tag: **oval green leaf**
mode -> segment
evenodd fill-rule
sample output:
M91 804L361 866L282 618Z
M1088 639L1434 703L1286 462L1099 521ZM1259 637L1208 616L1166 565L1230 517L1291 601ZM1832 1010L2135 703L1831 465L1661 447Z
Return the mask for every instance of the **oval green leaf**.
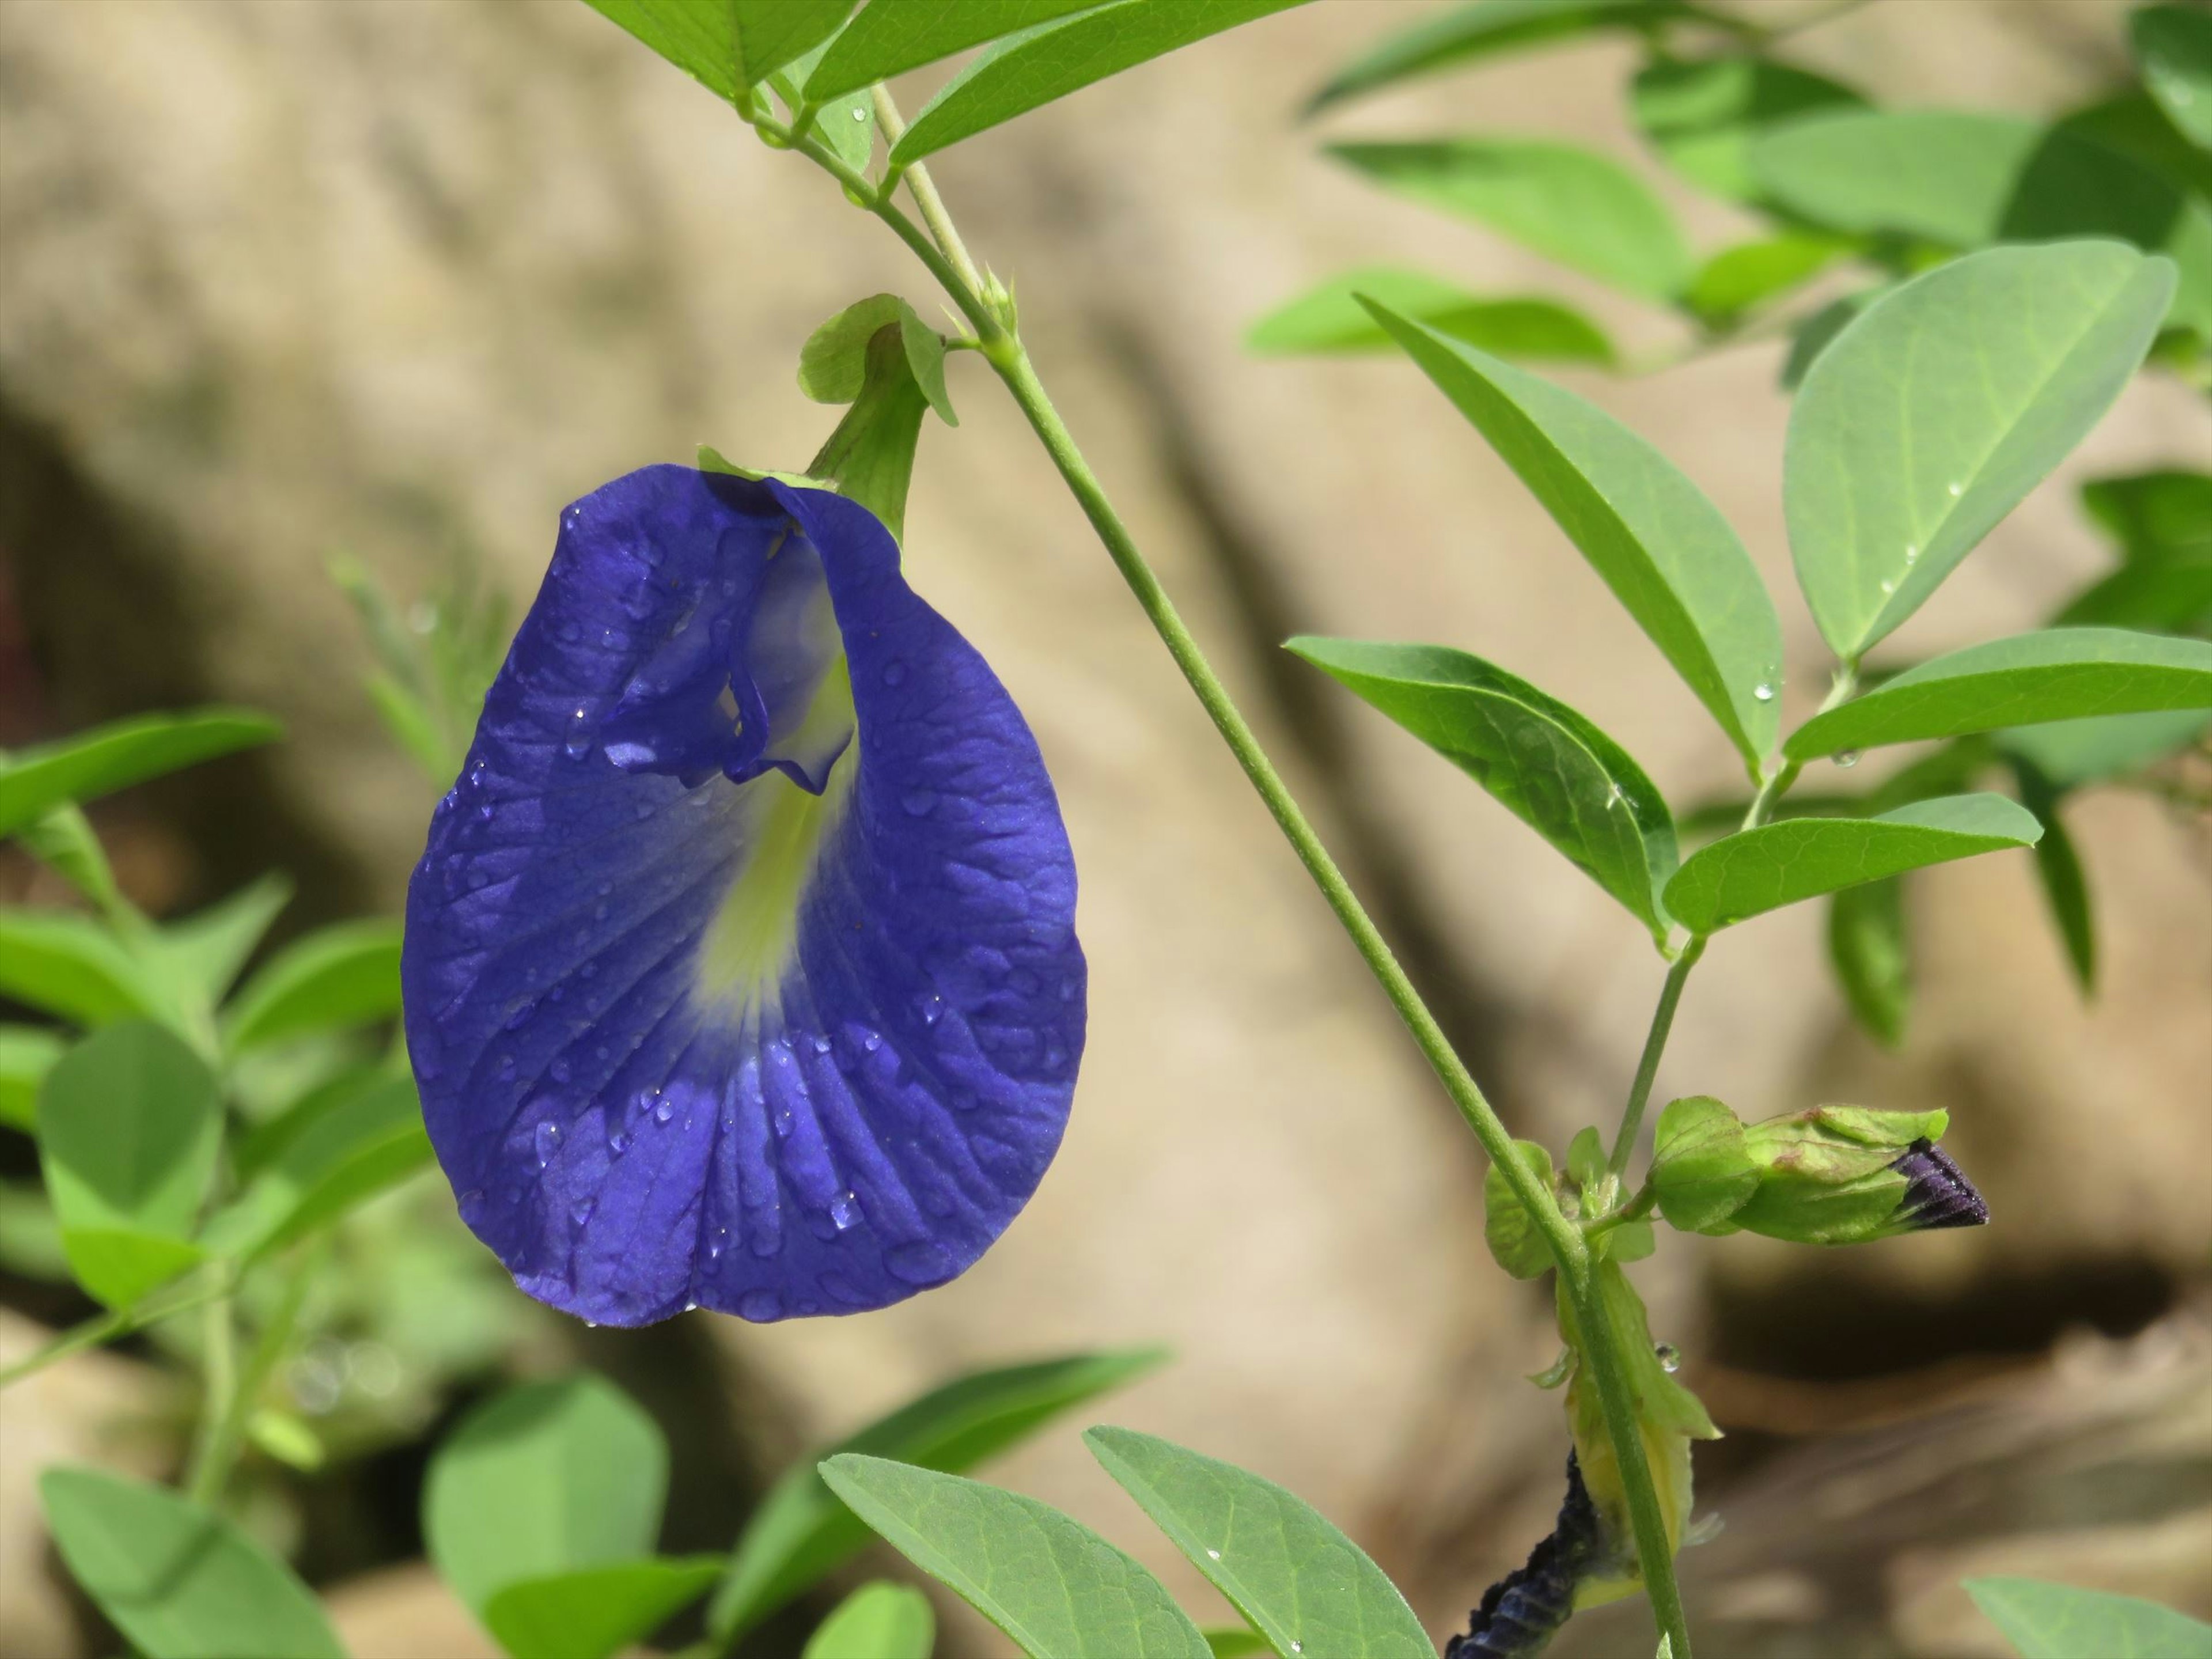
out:
M1728 522L1702 492L1642 438L1581 398L1377 306L1376 318L1528 487L1729 737L1754 775L1775 741L1781 648L1779 618L1749 556Z
M0 836L12 835L58 805L85 801L220 756L271 741L282 733L278 724L266 716L242 709L216 708L179 714L138 717L102 726L65 740L15 752L0 764Z
M1917 802L1869 819L1803 818L1765 825L1723 838L1692 854L1666 887L1666 903L1678 922L1701 935L1781 907L1911 870L1991 851L2034 845L2042 830L2033 815L2003 795L1977 793Z
M1248 21L1301 4L1306 0L1109 0L1088 10L1036 26L1000 40L955 76L918 114L890 151L891 165L902 167L973 135L1129 69Z
M605 1379L586 1372L561 1380L514 1387L470 1413L439 1447L430 1462L422 1504L427 1553L460 1600L483 1615L497 1592L514 1584L649 1556L655 1542L666 1487L668 1452L659 1429L629 1397Z
M1271 312L1254 325L1245 337L1249 349L1265 354L1364 352L1389 349L1393 338L1356 296L1363 295L1444 335L1500 356L1527 360L1578 361L1611 367L1618 361L1607 335L1582 314L1549 300L1522 296L1485 300L1452 283L1415 270L1388 267L1364 267L1330 279Z
M2029 763L2052 787L2064 792L2134 772L2194 746L2212 726L2212 718L2196 711L2177 711L2061 722L2006 732L1999 736L1996 745L2007 755Z
M1285 647L1326 672L1456 764L1611 894L1660 939L1666 933L1666 918L1656 896L1676 867L1676 848L1671 817L1656 787L1623 750L1577 712L1485 660L1449 647L1376 643L1300 636Z
M34 1127L37 1095L40 1085L64 1049L60 1035L46 1028L21 1025L0 1025L0 1124L28 1132Z
M485 1625L513 1659L605 1659L641 1642L707 1591L722 1568L720 1557L702 1555L679 1559L653 1558L618 1562L512 1583L493 1594L482 1611Z
M2093 480L2082 485L2080 496L2085 514L2112 538L2127 562L2158 563L2180 558L2212 557L2212 474L2179 469L2160 469L2142 473Z
M878 1580L864 1585L847 1597L815 1631L805 1648L801 1659L931 1659L935 1633L934 1613L927 1596L913 1586Z
M1545 140L1464 137L1415 142L1341 143L1328 147L1328 153L1395 194L1473 222L1626 292L1656 301L1669 301L1686 286L1693 264L1689 250L1667 207L1638 176L1607 156L1578 147Z
M2114 629L2052 629L1971 647L1930 660L1886 681L1873 690L1815 717L1789 736L1784 753L1794 761L1870 747L2087 717L2180 709L2212 709L2212 642Z
M1911 614L1970 551L2089 432L2139 367L2165 312L2173 268L2116 242L2089 241L1994 249L1948 263L1893 290L1853 320L1812 365L1790 415L1784 460L1784 510L1798 579L1825 638L1839 657L1852 662Z
M2145 87L2175 126L2201 149L2212 149L2212 16L2195 6L2165 4L2145 7L2132 13L2130 21L2131 40Z
M172 1012L162 992L144 965L102 927L83 915L65 910L0 909L0 995L82 1026L95 1026L137 1015L168 1016Z
M1309 1654L1330 1659L1433 1659L1435 1650L1401 1594L1370 1559L1313 1507L1279 1485L1224 1462L1205 1456L1162 1439L1115 1427L1099 1425L1083 1437L1096 1458L1188 1558L1268 1640L1277 1654Z
M1164 1350L1147 1349L1074 1356L974 1373L933 1389L821 1453L823 1457L850 1451L889 1456L924 1468L950 1472L970 1468L1027 1437L1064 1410L1126 1383L1164 1362ZM867 1530L822 1482L812 1459L803 1459L787 1470L759 1505L732 1553L728 1572L708 1611L708 1629L725 1643L768 1616L854 1555L867 1541Z
M1206 1640L1160 1583L1137 1562L1088 1528L1039 1502L969 1480L878 1458L844 1453L821 1464L822 1479L853 1511L918 1567L947 1585L1012 1639L1032 1659L1212 1659Z
M1100 0L961 0L957 5L869 4L836 36L805 81L805 96L818 103L975 46L1097 5Z
M1704 322L1714 328L1730 328L1763 304L1802 285L1856 249L1855 242L1821 233L1788 231L1721 251L1702 264L1683 296L1685 304Z
M1912 993L1911 963L1901 878L1893 877L1838 890L1831 898L1826 933L1829 959L1850 1009L1862 1027L1883 1045L1893 1048L1901 1044L1910 1014Z
M392 1076L342 1096L292 1135L256 1174L239 1198L211 1218L200 1242L213 1253L247 1259L258 1256L339 1217L430 1164L433 1156L412 1079Z
M71 1574L106 1617L147 1659L344 1659L344 1652L315 1598L293 1571L230 1522L167 1491L89 1468L52 1468L40 1476L39 1485L50 1532Z
M1632 84L1631 111L1643 135L1670 167L1692 185L1728 200L1747 202L1757 199L1760 191L1749 159L1750 144L1760 131L1813 110L1863 106L1863 95L1843 84L1792 66L1746 55L1688 61L1660 58L1643 68Z
M831 36L851 9L851 0L586 0L598 11L724 100L734 102L742 92Z
M228 1011L225 1033L227 1047L233 1054L307 1033L384 1020L398 1012L400 996L399 963L402 929L396 921L379 920L333 925L295 941L260 969L241 990Z
M2093 1654L2112 1659L2204 1659L2212 1655L2212 1626L2142 1599L2018 1577L1984 1577L1965 1580L1964 1587L1979 1608L2005 1635L2023 1659L2076 1659Z

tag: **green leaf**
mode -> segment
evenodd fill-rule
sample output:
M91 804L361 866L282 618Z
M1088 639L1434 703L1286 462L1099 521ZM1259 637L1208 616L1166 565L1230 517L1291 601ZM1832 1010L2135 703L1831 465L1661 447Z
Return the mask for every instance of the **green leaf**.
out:
M1804 818L1769 824L1725 837L1692 854L1666 887L1665 901L1677 921L1702 935L1785 905L1904 872L1990 851L2033 845L2042 831L2033 815L2005 796L1976 793L1918 801L1868 819Z
M2056 128L2122 154L2184 190L2195 192L2201 198L2212 196L2212 155L2193 143L2175 125L2154 99L2140 88L2124 92L2066 114Z
M902 167L957 142L1129 69L1245 22L1304 3L1305 0L1110 0L1089 10L1042 23L999 40L960 71L920 112L890 152L891 165Z
M399 967L401 930L397 921L374 920L334 925L295 941L260 969L241 990L228 1011L225 1032L228 1048L234 1054L309 1032L382 1020L397 1012L400 999Z
M441 1576L467 1605L484 1615L495 1595L511 1584L649 1556L658 1533L667 1480L668 1449L657 1425L621 1389L593 1374L581 1373L561 1380L515 1386L471 1412L433 1454L424 1489L422 1518L428 1554Z
M29 1132L34 1126L37 1095L40 1084L64 1051L62 1036L46 1028L7 1024L0 1026L0 1124Z
M931 1659L935 1633L934 1614L927 1596L911 1586L888 1581L873 1581L850 1594L814 1632L803 1651L802 1659Z
M1747 32L1736 20L1672 0L1477 0L1472 3L1430 17L1387 38L1340 70L1310 99L1305 111L1310 116L1339 101L1414 77L1455 68L1488 57L1613 30L1651 31L1670 22L1694 20L1714 27Z
M2128 562L2160 562L2177 558L2212 556L2212 476L2201 471L2166 469L2091 481L2081 487L2081 497L2085 514L2112 538Z
M2017 1577L1984 1577L1966 1580L1963 1585L1982 1612L1999 1627L2023 1659L2079 1659L2092 1653L2102 1659L2204 1659L2212 1655L2212 1626L2142 1599Z
M1674 834L1665 802L1643 770L1609 738L1573 709L1481 659L1448 647L1386 644L1300 636L1285 647L1326 672L1456 764L1610 893L1661 939L1667 923L1656 895L1677 864Z
M302 1127L259 1171L238 1199L210 1219L201 1243L216 1254L250 1259L279 1247L335 1218L428 1165L433 1158L413 1081L407 1077L387 1077L371 1087L350 1091Z
M2120 627L2158 633L2212 632L2212 547L2126 564L2075 595L2053 619L2059 625Z
M243 967L293 895L293 884L285 876L269 874L188 917L161 927L148 954L156 972L168 985L179 1006L211 1010L231 988Z
M1912 994L1911 962L1901 878L1893 877L1838 890L1830 900L1826 939L1830 961L1848 1005L1862 1027L1887 1048L1901 1045L1910 1013Z
M1369 1557L1314 1508L1283 1487L1249 1472L1152 1437L1115 1427L1098 1426L1083 1437L1094 1455L1172 1541L1280 1654L1329 1655L1334 1659L1434 1659L1435 1650L1401 1594Z
M1649 300L1669 301L1686 286L1693 267L1690 252L1666 206L1638 176L1607 156L1571 145L1535 139L1465 137L1417 142L1340 143L1327 152L1400 196L1476 222L1591 276Z
M975 1373L933 1389L820 1454L824 1457L848 1451L879 1454L927 1468L950 1471L969 1468L1028 1437L1060 1413L1128 1382L1164 1361L1164 1350L1146 1349L1081 1355ZM778 1609L854 1554L867 1541L867 1531L823 1485L811 1457L788 1468L756 1510L732 1553L728 1572L708 1612L708 1630L726 1643Z
M2124 775L2167 758L2197 744L2212 726L2212 719L2197 711L2176 711L2062 722L2003 732L1996 742L2005 754L2027 762L2055 788L2064 791Z
M1690 61L1659 59L1642 69L1632 83L1630 110L1646 140L1675 172L1692 184L1725 200L1754 202L1761 192L1748 157L1751 142L1761 130L1818 108L1862 107L1866 101L1856 91L1826 77L1785 64L1746 55Z
M513 1582L494 1593L482 1610L486 1626L513 1659L603 1659L637 1644L707 1591L722 1568L720 1557L702 1555L678 1559L649 1558L595 1566Z
M1784 747L1785 757L1800 761L1826 754L2077 718L2175 709L2212 709L2212 642L2111 629L2051 629L1972 647L1930 660L1882 682L1876 689L1815 717L1790 734Z
M2096 974L2096 948L2094 917L2085 868L2060 815L2061 793L2029 763L2015 760L2014 771L2022 803L2039 820L2044 832L2035 848L2037 873L2069 964L2084 994L2094 992Z
M2198 147L2212 150L2212 18L2197 8L2172 3L2141 8L2130 16L2130 36L2145 87L2175 125Z
M1034 1659L1212 1659L1204 1638L1165 1590L1140 1565L1091 1530L1039 1502L960 1477L848 1452L821 1464L822 1478L849 1508L908 1559L959 1594Z
M1790 416L1784 463L1784 508L1797 575L1824 636L1838 656L1852 661L1916 611L1956 565L2089 432L2142 362L2171 293L2172 266L2113 242L2075 242L1990 250L1942 265L1894 290L1854 320L1811 368Z
M807 97L817 101L860 88L971 47L1096 6L1101 0L960 0L958 4L870 3L833 39L804 82Z
M801 108L812 107L812 114L802 134L817 137L854 172L866 172L872 156L876 123L872 95L864 88L820 100L808 100L801 89L833 43L834 35L770 75L767 83L784 101L795 124Z
M2212 331L2212 211L2127 156L2079 136L2009 116L1960 112L1844 111L1803 116L1759 135L1751 147L1751 167L1766 196L1796 216L1834 231L1913 236L1964 251L2001 242L2042 242L2067 238L2110 237L2173 257L2181 275L2171 298L2172 323Z
M0 763L0 836L14 835L58 805L95 799L129 786L239 750L266 743L281 735L282 727L266 716L240 709L213 708L188 713L138 717L104 725L67 739L18 751Z
M1779 620L1748 555L1726 520L1707 498L1650 444L1596 407L1555 386L1378 307L1378 319L1528 487L1717 721L1754 773L1775 741L1781 650Z
M1485 1171L1485 1243L1498 1265L1512 1277L1522 1279L1537 1279L1557 1265L1548 1243L1498 1164L1493 1164ZM1522 1162L1547 1188L1555 1186L1553 1165L1549 1152L1539 1143L1516 1139L1513 1146Z
M48 1468L38 1482L50 1532L72 1575L104 1614L147 1659L344 1659L344 1652L313 1595L287 1566L233 1523L175 1493L92 1468Z
M143 965L105 927L76 912L0 908L0 995L81 1025L94 1026L140 1014L167 1015L171 1010Z
M1202 1632L1214 1659L1274 1659L1273 1651L1264 1638L1247 1627L1207 1627Z
M1701 266L1683 295L1686 306L1710 327L1728 328L1765 302L1802 284L1855 250L1856 242L1816 232L1786 231L1723 250Z
M1893 289L1893 285L1886 284L1840 296L1797 322L1791 330L1790 348L1778 380L1784 391L1797 391L1815 362L1859 314Z
M89 900L100 913L112 916L125 908L105 850L82 810L74 805L62 805L52 809L15 832L27 851L54 870Z
M852 6L850 0L586 0L594 9L725 100L735 102L740 93L833 34Z
M814 401L846 405L857 400L864 388L868 344L882 328L897 324L908 367L927 403L950 427L958 425L945 386L944 338L918 316L910 305L896 295L881 293L852 305L818 327L802 347L798 379L802 392Z
M1583 315L1552 301L1528 297L1484 300L1451 283L1415 270L1389 267L1364 267L1332 278L1269 313L1249 330L1245 343L1255 353L1283 354L1380 350L1392 345L1391 337L1355 296L1363 295L1449 337L1505 357L1585 362L1611 367L1618 361L1610 340Z
M1650 1180L1656 1193L1658 1208L1672 1227L1698 1233L1719 1227L1749 1200L1759 1183L1759 1170L1747 1148L1742 1124L1724 1103L1711 1097L1692 1097L1671 1101L1660 1114L1655 1132L1654 1155Z
M201 1059L166 1029L136 1020L106 1028L62 1055L40 1089L36 1120L44 1176L75 1273L88 1291L111 1306L124 1307L199 1258L186 1244L213 1176L222 1130L216 1080Z

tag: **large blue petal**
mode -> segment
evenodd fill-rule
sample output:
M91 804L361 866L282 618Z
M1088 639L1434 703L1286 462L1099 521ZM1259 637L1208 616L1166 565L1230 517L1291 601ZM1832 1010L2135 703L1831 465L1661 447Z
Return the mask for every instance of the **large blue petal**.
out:
M1051 786L1028 727L987 664L902 580L894 540L866 510L835 495L658 466L617 480L568 509L546 580L492 689L461 779L439 807L410 890L404 969L406 1024L429 1133L469 1224L532 1296L597 1322L643 1324L699 1304L757 1320L879 1307L959 1273L1000 1234L1032 1192L1062 1137L1084 1036L1085 967L1073 930L1075 874Z

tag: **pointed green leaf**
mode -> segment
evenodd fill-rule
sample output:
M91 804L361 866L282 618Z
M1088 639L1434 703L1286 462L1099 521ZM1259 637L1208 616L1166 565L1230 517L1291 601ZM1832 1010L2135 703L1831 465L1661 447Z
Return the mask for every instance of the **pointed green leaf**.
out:
M0 1026L0 1124L29 1132L34 1125L37 1095L40 1085L64 1049L60 1034L42 1027L8 1024Z
M21 827L15 833L27 851L59 874L92 902L96 912L112 915L125 908L104 848L82 808L62 805Z
M852 0L586 0L597 10L723 99L734 102L741 92L831 36L851 8Z
M1377 307L1377 319L1528 487L1717 720L1754 772L1775 741L1781 652L1779 619L1747 553L1723 516L1697 488L1644 440L1583 398Z
M286 877L269 874L186 918L163 926L148 953L155 970L168 985L179 1006L210 1011L229 990L244 965L294 894L293 884Z
M498 1591L521 1582L635 1559L651 1553L658 1533L667 1480L668 1450L659 1428L629 1397L604 1378L585 1372L560 1381L514 1386L469 1413L433 1454L423 1492L422 1520L428 1553L441 1576L465 1603L483 1615Z
M315 1598L292 1571L229 1521L165 1490L89 1468L51 1468L40 1477L40 1490L52 1536L71 1574L101 1611L146 1659L343 1659L344 1652Z
M2150 94L2139 88L2123 92L2066 114L2055 128L2122 154L2173 185L2203 198L2212 198L2212 154L2191 142Z
M1964 1586L1978 1607L2002 1632L2023 1659L2079 1659L2092 1654L2101 1659L2206 1659L2212 1655L2212 1626L2145 1600L2019 1577L1984 1577L1966 1580Z
M387 1077L373 1086L349 1092L304 1126L258 1171L239 1198L210 1219L200 1242L216 1254L249 1259L274 1249L335 1218L430 1164L433 1156L413 1081L407 1077Z
M1656 894L1674 871L1676 850L1671 817L1655 786L1625 751L1578 713L1485 660L1448 647L1386 644L1300 636L1285 647L1328 674L1452 761L1566 856L1662 939L1667 923Z
M1486 1244L1497 1263L1514 1279L1536 1279L1557 1266L1548 1242L1519 1198L1502 1166L1492 1163L1486 1171L1484 1184ZM1513 1143L1518 1158L1547 1189L1555 1186L1553 1166L1549 1151L1538 1143L1517 1139Z
M1713 27L1743 32L1746 27L1733 18L1673 0L1475 0L1454 9L1422 19L1412 27L1388 37L1339 72L1310 99L1306 112L1312 115L1334 103L1412 78L1458 67L1492 56L1615 29L1649 32L1670 22L1693 20Z
M1163 1362L1164 1351L1148 1349L1077 1356L974 1373L933 1390L823 1452L823 1457L848 1450L879 1454L927 1468L948 1471L969 1468L1026 1437L1061 1412L1125 1383ZM867 1540L867 1529L827 1490L809 1457L788 1468L756 1510L732 1553L728 1573L708 1612L709 1630L726 1642L773 1613L852 1556Z
M889 1581L874 1581L854 1591L816 1629L805 1648L801 1659L931 1659L935 1637L934 1613L927 1597L914 1587Z
M283 729L269 717L242 709L210 708L188 713L138 717L104 725L62 741L17 751L0 762L0 836L14 835L57 806L95 799L136 783L276 738Z
M145 967L102 926L75 912L0 908L0 995L78 1024L94 1026L136 1015L169 1016L168 1000Z
M1806 283L1853 251L1856 245L1850 240L1816 232L1788 231L1723 250L1701 266L1684 295L1684 303L1711 327L1729 327L1765 302Z
M2130 20L2131 39L2145 86L2175 125L2201 149L2212 149L2212 17L2196 6L2163 3L2135 10Z
M169 1284L206 1259L206 1251L191 1241L126 1228L64 1226L60 1232L60 1244L72 1279L101 1303L116 1310L133 1307L150 1292Z
M2039 878L2069 965L2083 994L2089 994L2095 989L2097 955L2094 916L2087 876L2078 852L2059 814L2063 795L2028 763L2016 760L2013 769L2023 805L2040 821L2044 832L2034 850Z
M514 1659L604 1659L635 1645L705 1593L721 1570L720 1557L702 1555L678 1559L649 1558L599 1565L513 1582L493 1594L483 1609L485 1626Z
M1355 296L1363 295L1449 337L1504 357L1585 362L1611 367L1618 361L1609 339L1582 314L1549 300L1525 297L1484 300L1451 283L1415 270L1367 266L1329 279L1261 318L1246 334L1248 349L1267 354L1370 351L1389 348L1392 337Z
M1935 659L1885 681L1875 690L1810 720L1789 737L1783 752L1795 761L1843 751L2078 718L2174 709L2212 709L2212 642L2112 629L2073 628L2048 629L1975 646Z
M2154 563L2183 557L2212 557L2212 476L2202 471L2164 469L2092 481L2081 487L2081 505L2089 518L2111 536L2126 562Z
M858 89L979 45L1098 5L1102 0L960 0L958 4L870 3L836 36L805 81L806 96L817 101Z
M1165 1590L1140 1565L1091 1530L1040 1502L960 1477L848 1452L821 1464L823 1480L853 1511L913 1563L954 1590L1009 1636L1032 1659L1212 1659L1204 1638Z
M1838 890L1830 900L1827 931L1828 956L1848 1005L1861 1026L1887 1048L1901 1045L1910 1012L1912 993L1911 963L1901 878L1893 877Z
M1689 250L1665 204L1635 174L1607 156L1581 148L1545 140L1468 137L1419 142L1341 143L1328 147L1328 153L1396 194L1478 223L1591 276L1649 300L1669 301L1687 284L1693 265Z
M2056 624L2123 628L2157 633L2212 632L2212 547L2199 552L2178 553L2166 559L2128 563L2076 594L2053 619Z
M876 125L872 99L867 89L851 90L824 99L808 100L802 89L834 42L834 36L770 75L767 83L783 100L795 123L802 107L812 106L813 114L801 135L818 137L838 159L854 172L865 172L872 160Z
M1784 508L1797 575L1824 636L1840 658L1853 661L1912 613L1959 562L2089 431L2135 373L2157 330L2172 282L2172 266L2117 243L2091 241L1993 249L1942 265L1894 290L1854 320L1813 365L1790 414L1784 465Z
M306 1033L381 1020L394 1015L399 1006L400 926L396 921L377 920L334 925L295 940L261 968L242 988L228 1011L225 1034L228 1048L234 1054Z
M2030 763L2052 787L2063 792L2134 772L2201 744L2212 728L2212 717L2186 710L2066 721L2006 732L1999 736L1996 745L2007 755Z
M1725 199L1749 203L1761 193L1749 160L1750 143L1759 131L1816 109L1863 106L1864 98L1847 86L1790 65L1748 56L1729 56L1696 61L1659 59L1642 69L1632 83L1630 110L1646 139L1674 170L1693 185Z
M1109 0L1091 9L1037 25L998 41L955 76L918 114L890 153L893 167L903 167L975 134L1129 69L1234 27L1301 3L1305 0Z
M1370 1559L1309 1504L1273 1481L1159 1438L1111 1426L1098 1426L1083 1437L1096 1458L1176 1546L1280 1654L1329 1655L1334 1659L1433 1659L1435 1650L1403 1596Z
M1885 284L1841 295L1794 325L1790 335L1790 345L1778 380L1784 391L1798 391L1814 362L1857 316L1893 289L1894 284Z

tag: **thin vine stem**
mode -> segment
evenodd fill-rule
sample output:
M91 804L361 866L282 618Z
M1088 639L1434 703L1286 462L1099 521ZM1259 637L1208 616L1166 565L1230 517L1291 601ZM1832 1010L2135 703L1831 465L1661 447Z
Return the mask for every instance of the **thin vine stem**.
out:
M949 251L956 246L974 270L940 198L921 210L943 227L934 240L877 187L817 141L757 114L751 118L774 144L798 150L838 179L848 198L881 218L916 253L976 330L980 349L1006 386L1173 659L1459 1110L1545 1237L1585 1337L1588 1361L1620 1468L1645 1584L1656 1621L1677 1659L1692 1659L1689 1638L1674 1577L1667 1519L1645 1457L1632 1383L1596 1297L1592 1258L1579 1227L1563 1214L1552 1194L1515 1152L1510 1135L1419 995L1191 634L1066 427L1016 332L962 273ZM874 96L887 133L896 129L899 117L880 87Z
M231 1293L232 1286L228 1276L220 1276L211 1283L198 1286L173 1299L151 1301L137 1308L113 1311L95 1316L64 1331L24 1358L0 1369L0 1391L76 1353L117 1341L162 1320L199 1307Z
M1668 969L1624 1109L1607 1166L1615 1177L1625 1176L1637 1144L1659 1063L1665 1048L1687 977L1704 952L1707 938L1700 934L1692 938Z
M209 1428L197 1448L187 1482L187 1493L193 1502L210 1510L219 1505L241 1446L246 1425L266 1382L291 1340L296 1322L315 1274L327 1259L327 1235L314 1247L301 1249L288 1276L278 1304L262 1329L245 1364L238 1369L208 1420Z

